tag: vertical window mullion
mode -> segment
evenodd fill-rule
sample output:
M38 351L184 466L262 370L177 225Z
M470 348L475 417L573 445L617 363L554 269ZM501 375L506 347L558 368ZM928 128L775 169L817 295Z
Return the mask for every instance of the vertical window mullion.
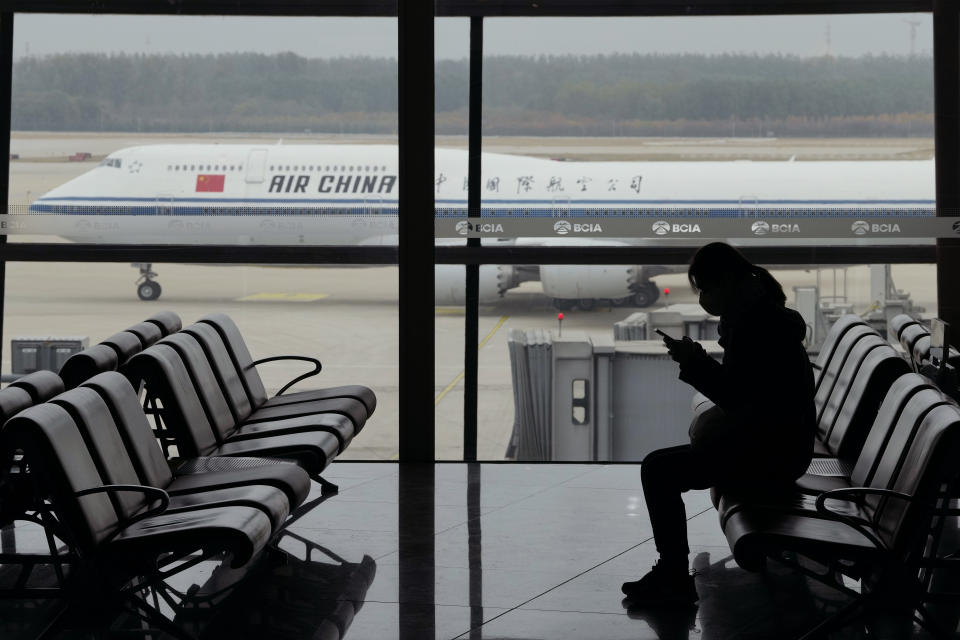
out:
M463 460L472 461L477 460L478 402L478 353L479 332L478 328L479 288L479 264L468 264L465 269L466 275L464 361L464 393ZM482 97L483 17L475 16L470 18L469 120L468 148L468 218L477 219L481 218L481 190ZM467 238L468 247L479 247L481 243L479 238Z
M956 216L960 211L960 67L960 7L952 0L935 0L933 5L934 61L936 208L937 216ZM960 267L960 239L937 239L937 315L955 327L948 338L954 346L958 344L957 329L960 329L960 289L956 285L956 274Z
M433 408L435 335L434 226L434 113L422 106L434 103L434 3L422 0L400 0L398 6L398 135L399 157L398 254L399 270L399 461L404 462L433 462L435 458L435 417Z

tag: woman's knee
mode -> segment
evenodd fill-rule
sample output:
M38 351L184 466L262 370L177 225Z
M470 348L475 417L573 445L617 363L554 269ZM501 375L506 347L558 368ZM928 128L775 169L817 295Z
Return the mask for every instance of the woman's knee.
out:
M680 469L686 466L685 461L690 455L690 448L688 444L683 446L660 449L652 452L645 457L641 463L641 479L645 485L652 481L655 482L662 481L665 477L674 475Z

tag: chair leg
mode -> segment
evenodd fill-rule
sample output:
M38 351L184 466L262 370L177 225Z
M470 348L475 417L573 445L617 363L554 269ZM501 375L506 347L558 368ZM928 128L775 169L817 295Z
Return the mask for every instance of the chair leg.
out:
M168 619L157 609L152 606L143 599L136 597L131 597L127 609L130 613L152 625L164 632L179 640L196 640L196 638L178 626L172 621Z
M335 484L328 481L318 474L312 478L320 483L323 495L333 495L339 493L339 487Z
M955 637L955 634L946 629L931 613L927 607L923 604L919 604L916 610L918 614L914 618L917 623L935 637L947 640Z
M865 605L863 600L855 599L802 635L796 640L815 640L823 638L827 638L829 633L840 629L846 626L859 617L863 615Z

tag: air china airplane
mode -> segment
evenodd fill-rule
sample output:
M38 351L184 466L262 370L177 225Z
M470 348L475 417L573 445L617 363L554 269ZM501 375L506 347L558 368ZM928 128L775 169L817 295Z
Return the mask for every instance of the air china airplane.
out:
M94 169L50 191L31 204L29 213L85 216L61 236L78 241L137 242L148 236L154 243L388 245L397 243L398 148L384 145L154 145L126 148L110 154ZM745 209L758 216L784 217L850 210L875 214L905 209L934 212L934 161L720 162L568 162L490 153L482 156L483 217L587 217L658 215L697 209L711 216L741 215ZM649 278L684 267L639 265L595 266L546 265L540 266L485 265L481 267L480 301L494 301L525 280L539 280L558 308L591 307L600 299L643 307L655 302L660 291ZM436 216L461 218L466 216L467 154L463 150L437 149L435 178ZM464 266L436 265L437 303L451 304L463 302ZM491 241L521 244L638 245L643 240L556 237ZM137 293L144 300L158 299L161 289L150 264L141 265ZM110 224L117 213L136 224ZM462 238L437 241L462 244Z

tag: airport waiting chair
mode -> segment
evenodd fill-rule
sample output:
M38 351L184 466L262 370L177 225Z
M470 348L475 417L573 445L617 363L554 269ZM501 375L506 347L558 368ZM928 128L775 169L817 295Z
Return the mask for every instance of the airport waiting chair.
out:
M303 504L310 490L309 479L302 469L291 463L265 458L182 458L168 463L152 434L149 423L140 406L138 397L127 379L119 373L106 373L90 379L83 386L96 392L109 407L141 484L161 487L172 496L199 491L229 488L254 484L263 484L282 490L293 510Z
M182 326L182 322L179 316L175 313L171 311L162 311L148 317L145 322L151 323L157 326L161 331L162 336L165 337L181 330Z
M51 402L66 409L77 427L101 478L109 485L140 485L166 490L172 482L172 478L158 478L153 482L143 480L137 472L121 433L130 434L131 428L122 429L118 426L108 404L95 390L89 387L79 387L54 398ZM260 510L270 519L273 531L279 531L292 506L283 490L267 484L243 484L228 487L222 486L207 487L169 496L168 510L186 507L241 505ZM114 495L115 506L129 516L134 514L128 510L137 499L135 494ZM144 421L139 426L141 432L149 436L149 428ZM308 484L308 480L304 477L300 485Z
M349 385L289 393L284 392L297 383L320 372L321 368L320 362L314 358L303 356L273 356L254 361L236 324L225 314L215 313L201 318L197 324L207 324L216 329L226 347L250 401L252 407L257 410L278 408L285 405L309 402L331 402L342 399L353 399L362 403L368 417L376 410L376 397L372 390L362 385ZM314 364L313 370L295 378L286 384L272 397L268 397L264 386L256 369L257 365L278 360L300 360Z
M879 334L871 328L865 325L854 325L844 332L842 337L838 340L832 356L821 371L814 399L816 410L816 417L818 428L818 437L815 441L814 455L831 457L836 454L828 448L820 438L823 413L828 406L838 380L843 372L851 353L860 341L870 338L875 339L879 338Z
M119 363L116 350L105 344L96 344L70 356L63 364L58 372L64 383L66 389L74 388L96 375L104 372L117 370Z
M339 450L339 442L336 436L325 431L312 431L243 439L230 434L226 437L209 421L198 392L191 380L190 374L177 352L168 344L157 344L134 356L125 366L125 374L130 381L144 381L147 395L158 401L158 415L164 427L174 434L179 455L188 457L211 456L240 456L275 457L294 460L312 477L331 490L336 490L319 475L336 456Z
M333 434L338 440L338 454L343 452L353 439L356 429L351 418L336 411L299 415L295 417L247 422L251 414L241 415L239 421L219 386L217 378L203 349L193 336L182 332L163 339L157 344L172 346L189 372L208 419L222 438L248 439L280 434L313 431L323 431ZM313 403L298 405L308 409Z
M61 378L55 372L44 370L39 370L26 375L10 383L10 386L24 389L28 393L35 403L41 403L64 391L64 384Z
M826 488L844 486L843 482L850 477L866 441L873 436L878 412L895 384L910 371L909 367L896 351L878 335L872 334L856 341L844 359L844 366L838 370L833 391L819 408L816 441L821 449L830 455L814 457L805 474L796 481L796 489L803 493L816 493ZM713 504L719 508L726 489L716 488L712 492Z
M181 638L183 634L151 602L145 591L203 560L224 556L235 569L246 565L265 549L271 535L271 520L259 509L247 506L183 506L172 509L170 496L163 490L153 486L114 484L103 478L70 413L60 405L47 403L30 407L7 422L3 434L2 448L23 450L45 516L44 525L68 545L73 562L69 578L74 609L82 614L123 607Z
M337 397L308 400L281 405L257 408L251 400L244 377L237 368L228 348L218 332L213 326L203 323L197 323L184 329L180 334L194 338L202 348L207 360L212 368L218 385L237 424L295 418L327 413L344 415L352 423L354 434L361 432L369 414L364 403L355 397Z
M918 322L904 327L899 337L900 343L905 353L907 358L913 361L914 349L915 345L921 338L929 336L929 329Z
M768 559L783 563L851 597L851 602L803 637L820 637L875 611L905 612L908 617L918 612L917 622L947 638L927 606L932 602L957 599L957 594L938 592L934 578L957 567L952 546L941 544L948 523L956 511L950 503L960 496L956 459L960 452L960 407L937 391L922 387L905 402L891 401L892 406L902 407L879 461L863 461L872 468L872 477L863 476L864 485L844 487L819 494L811 506L804 496L800 505L787 498L779 505L755 496L734 496L729 492L723 497L725 509L737 508L731 513L720 512L724 532L738 565L749 570L760 570ZM818 573L805 566L797 555L811 559L827 569ZM843 583L844 576L861 581L861 590L852 589Z
M829 330L816 359L812 364L815 380L815 392L819 389L823 372L836 354L837 348L841 341L848 331L854 327L864 327L868 326L857 314L846 314L837 319Z
M852 465L841 461L842 473L818 468L820 464L829 467L830 459L815 459L812 463L809 472L797 480L796 485L800 492L810 495L816 495L825 491L850 486L862 486L870 482L875 471L875 467L887 445L891 436L891 432L906 404L918 393L925 390L939 392L938 388L928 379L915 373L906 373L895 380L884 398L858 456Z
M128 327L125 331L132 333L140 340L142 348L147 348L159 340L163 337L163 333L160 327L156 323L145 321Z
M833 391L827 399L819 415L817 439L832 456L841 460L855 461L858 456L879 409L890 388L897 379L910 371L909 366L889 344L877 335L868 335L855 343L846 358L833 386Z
M121 331L105 339L100 343L113 349L117 355L118 363L118 367L124 363L135 354L140 352L143 348L140 338L136 335L128 331Z
M899 341L903 332L907 327L922 324L908 314L899 314L890 319L888 326L888 333L893 336L895 336L897 341Z
M0 391L0 434L2 434L3 426L8 420L25 409L48 400L63 391L64 387L63 383L57 375L48 371L41 370L23 376ZM25 475L20 452L12 450L5 453L0 466L0 527L6 526L21 518L29 507L29 500L24 482Z

